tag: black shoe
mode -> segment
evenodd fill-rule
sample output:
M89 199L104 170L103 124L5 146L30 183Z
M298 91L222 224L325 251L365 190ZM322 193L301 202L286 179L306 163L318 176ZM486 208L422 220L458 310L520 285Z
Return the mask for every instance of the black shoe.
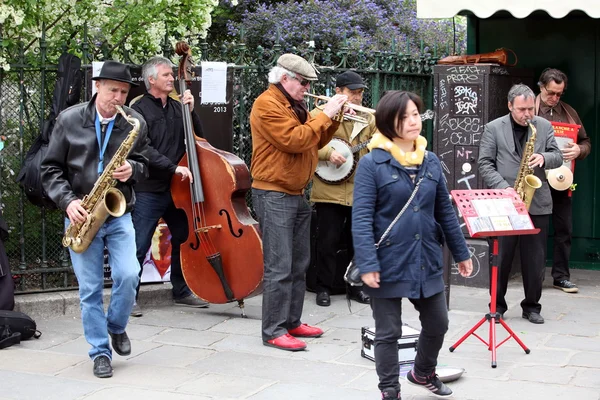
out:
M143 314L141 307L136 302L133 306L131 313L130 311L130 316L135 317L141 317Z
M381 391L382 399L382 400L387 399L401 399L399 391L393 388L386 388Z
M329 293L325 291L321 291L323 292L318 292L316 298L316 304L323 307L330 306L331 302Z
M497 313L499 314L499 318L497 318L495 319L495 323L498 324L500 323L500 319L504 319L504 313Z
M348 297L349 299L354 300L362 304L370 304L370 297L367 295L361 290L357 290L353 291L350 291Z
M111 364L111 360L106 355L102 355L95 358L94 361L93 372L96 377L101 378L108 378L113 376L113 370Z
M570 281L566 279L564 280L558 281L554 281L553 286L553 287L561 290L567 293L577 293L579 289L578 288L575 284Z
M437 374L434 372L429 376L425 377L417 376L414 372L414 370L410 370L407 375L406 378L408 382L414 385L422 387L426 389L438 397L448 397L452 396L452 390L447 387L439 378Z
M184 306L188 307L197 308L207 308L209 307L209 303L205 301L202 300L193 294L191 294L187 296L180 299L175 299L174 301L176 305Z
M544 323L544 319L539 313L535 312L523 312L522 317L529 320L529 322L536 324L542 324Z
M120 334L109 333L112 339L112 346L116 353L122 356L126 356L131 354L131 343L125 331Z

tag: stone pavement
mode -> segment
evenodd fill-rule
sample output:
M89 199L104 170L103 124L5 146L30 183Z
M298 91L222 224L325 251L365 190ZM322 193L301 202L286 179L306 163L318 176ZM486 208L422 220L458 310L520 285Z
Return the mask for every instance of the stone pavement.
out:
M132 340L132 355L127 357L114 356L114 377L109 379L98 379L93 376L78 312L76 292L18 296L18 308L34 316L43 335L39 340L30 340L0 351L0 399L145 399L150 400L253 399L341 399L345 400L380 399L374 363L360 356L360 327L373 325L369 307L353 302L351 314L343 296L333 296L331 307L316 307L314 294L307 292L304 313L304 322L321 326L326 332L322 338L308 340L308 351L292 353L263 346L260 337L261 297L246 300L247 319L242 319L235 304L213 305L208 309L192 309L173 306L169 298L169 285L143 285L142 302L144 317L132 319L127 331ZM510 308L505 320L531 350L527 356L512 338L498 349L498 368L490 368L491 352L472 335L452 353L447 350L484 315L489 300L487 290L457 286L451 288L450 328L440 355L440 364L465 368L464 376L450 385L455 393L454 398L463 400L557 399L600 400L600 271L573 271L573 279L580 287L579 294L566 294L551 287L552 279L547 277L542 300L545 325L534 325L521 318L519 303L522 295L521 280L511 282L508 298ZM402 384L403 399L418 400L433 398L422 389ZM414 327L419 327L417 314L407 301L404 306L405 322ZM489 326L487 322L477 332L487 340ZM506 337L505 331L498 326L499 341Z

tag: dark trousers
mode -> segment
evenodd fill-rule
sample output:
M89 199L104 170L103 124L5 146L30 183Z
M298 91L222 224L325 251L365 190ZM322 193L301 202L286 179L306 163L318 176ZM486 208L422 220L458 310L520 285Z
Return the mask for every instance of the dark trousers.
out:
M14 306L14 283L10 268L9 262L6 254L4 244L2 239L0 239L0 310L13 310Z
M504 236L498 238L499 252L497 298L497 312L504 313L508 308L505 297L516 248L520 248L521 267L525 299L520 303L524 312L541 312L541 306L539 302L542 292L542 285L545 274L545 266L549 220L549 215L530 215L533 224L536 228L540 228L540 232L534 235Z
M572 199L569 195L568 190L558 191L550 188L552 196L553 203L552 222L554 230L554 248L553 255L552 276L555 281L570 280L569 262L571 249L572 229Z
M397 342L402 333L402 298L379 298L371 297L371 306L375 323L375 346L374 350L377 374L379 378L379 389L393 388L400 392L399 375L399 364ZM444 291L428 298L408 299L419 313L419 317L421 324L421 331L418 339L417 350L414 367L415 373L420 376L429 376L436 370L438 354L443 344L444 336L448 329L448 314Z
M140 265L139 277L142 277L142 266L147 252L150 247L152 237L155 231L158 221L162 217L168 225L171 236L171 268L170 279L173 287L172 291L174 299L180 299L189 296L191 292L186 283L181 269L180 250L181 245L187 238L188 233L187 218L184 211L175 207L170 192L159 193L143 192L136 192L136 203L132 214L136 237L136 255ZM140 284L138 283L136 298L138 297Z
M264 342L287 334L288 330L298 327L301 322L306 286L305 275L310 263L310 224L312 209L303 195L290 195L282 192L253 189L252 194L253 204L262 234L264 261L264 268L262 314L262 338Z
M335 275L337 268L337 252L344 243L348 253L348 259L353 258L353 250L351 230L351 221L352 207L329 203L315 203L317 214L318 235L317 240L316 285L316 291L321 292L326 291L330 294L336 277Z

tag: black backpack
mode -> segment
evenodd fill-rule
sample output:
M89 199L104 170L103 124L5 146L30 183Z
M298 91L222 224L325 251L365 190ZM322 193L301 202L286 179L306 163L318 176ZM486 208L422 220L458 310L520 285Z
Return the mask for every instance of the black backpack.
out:
M78 57L64 52L59 58L57 79L53 97L52 108L48 117L44 122L42 131L28 151L16 180L23 189L29 201L36 206L53 209L57 206L49 199L42 185L40 170L41 164L45 156L50 137L57 117L64 109L78 103L81 95L82 80L81 61Z
M15 344L19 344L21 340L26 340L32 337L37 338L41 337L41 332L37 330L37 327L35 321L27 315L21 312L13 311L0 310L0 350Z

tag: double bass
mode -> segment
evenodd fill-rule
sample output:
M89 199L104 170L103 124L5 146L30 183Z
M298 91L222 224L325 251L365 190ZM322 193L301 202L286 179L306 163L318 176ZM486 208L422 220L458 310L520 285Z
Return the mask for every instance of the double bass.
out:
M181 263L183 275L188 286L195 295L209 303L220 304L237 301L245 318L244 299L259 291L263 277L263 259L262 242L257 221L252 218L245 199L251 184L249 171L244 161L232 154L215 148L193 133L190 107L182 102L185 135L186 153L178 165L188 167L192 174L193 181L174 176L171 183L172 196L175 206L185 211L188 225L188 238L181 246ZM192 78L192 63L190 46L184 42L177 42L176 53L181 56L178 69L179 93L183 94Z

